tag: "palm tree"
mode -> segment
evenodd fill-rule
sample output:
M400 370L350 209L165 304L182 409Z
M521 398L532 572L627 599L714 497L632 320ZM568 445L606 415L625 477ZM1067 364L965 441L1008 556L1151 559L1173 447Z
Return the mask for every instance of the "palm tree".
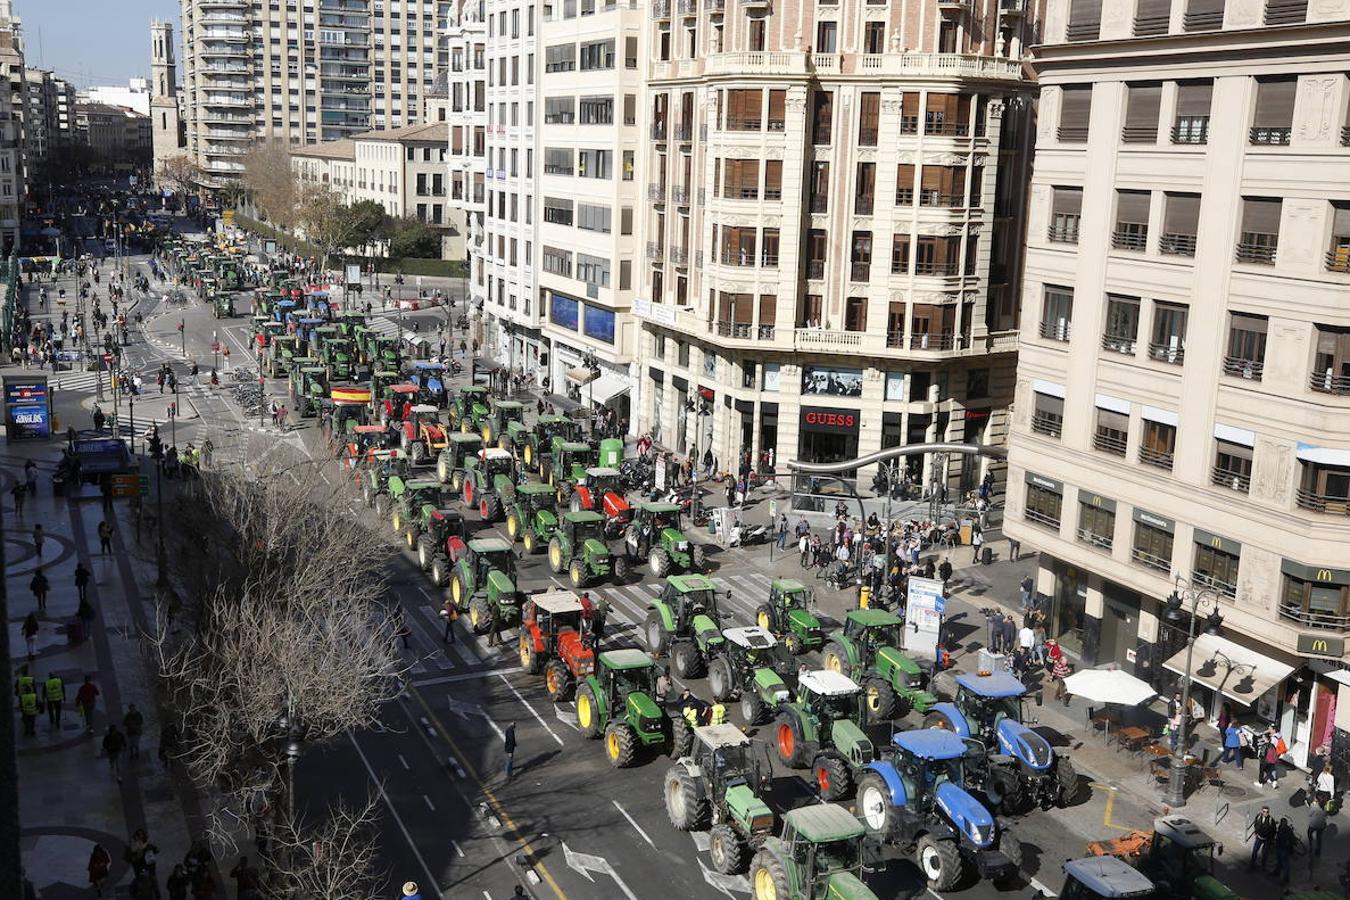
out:
M235 179L224 183L220 189L220 198L224 208L236 209L243 203L247 196L247 190L242 181Z

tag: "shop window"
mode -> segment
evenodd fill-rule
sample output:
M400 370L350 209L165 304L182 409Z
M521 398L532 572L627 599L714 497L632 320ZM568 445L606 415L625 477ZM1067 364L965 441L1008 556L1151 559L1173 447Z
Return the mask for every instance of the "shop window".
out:
M1350 579L1350 573L1323 568L1315 569L1286 562L1283 567L1284 579L1280 611L1281 617L1307 627L1342 631L1350 629Z
M1115 522L1115 510L1113 505L1104 504L1101 497L1080 495L1079 508L1079 519L1076 535L1078 541L1099 549L1110 551L1113 545Z
M1063 498L1061 494L1041 485L1029 482L1026 486L1026 500L1024 517L1029 521L1045 526L1057 531L1060 527Z
M1161 526L1140 519L1148 514L1136 512L1133 541L1131 549L1131 560L1145 567L1166 574L1170 574L1173 548L1173 534Z

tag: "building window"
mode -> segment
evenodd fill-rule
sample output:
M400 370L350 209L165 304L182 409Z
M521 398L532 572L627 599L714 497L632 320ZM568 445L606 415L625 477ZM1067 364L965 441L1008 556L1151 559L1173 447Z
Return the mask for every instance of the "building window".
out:
M1211 80L1192 82L1179 82L1178 87L1176 113L1171 132L1171 140L1173 144L1191 144L1202 145L1207 143L1213 85Z
M825 91L816 91L813 95L812 135L813 144L818 146L829 145L832 140L832 105L833 93Z
M1296 492L1296 503L1301 508L1317 512L1345 516L1350 515L1350 467L1343 464L1314 462L1299 460L1301 472L1299 486Z
M1285 561L1282 567L1283 577L1283 590L1280 615L1307 627L1334 630L1345 630L1350 624L1350 573L1340 570L1308 567Z
M1262 380L1268 325L1268 317L1236 312L1230 313L1226 355L1223 359L1222 365L1224 374L1245 379L1258 381Z
M1069 18L1066 35L1069 41L1089 41L1096 40L1099 36L1102 11L1102 0L1071 0L1069 7Z
M1052 199L1051 222L1047 239L1052 242L1074 244L1078 244L1082 201L1082 187L1053 187Z
M1172 568L1173 538L1172 525L1169 521L1137 509L1134 515L1134 531L1131 552L1131 560L1145 567L1169 575Z
M1062 502L1062 488L1057 489L1048 479L1042 479L1028 473L1026 487L1026 500L1024 516L1026 520L1058 531L1061 522Z
M1159 252L1166 255L1194 257L1198 230L1198 219L1200 204L1200 194L1166 193L1164 197L1165 201L1163 229L1159 242Z
M877 146L879 130L880 102L880 92L865 92L860 95L859 110L860 121L859 128L859 146ZM875 22L868 25L881 25L884 29L884 23Z
M1275 264L1278 247L1279 230L1282 207L1282 200L1277 198L1244 198L1243 202L1242 225L1236 252L1236 261L1253 264L1270 265Z
M1221 539L1197 531L1195 543L1195 555L1192 572L1192 580L1201 585L1211 588L1220 594L1232 598L1236 596L1239 561L1239 554L1228 551L1224 545L1231 546Z
M1115 503L1098 496L1079 492L1079 519L1076 535L1078 541L1099 549L1110 551L1113 545L1115 522Z
M1156 143L1157 139L1161 94L1161 84L1157 83L1127 84L1126 120L1122 132L1122 141L1126 143Z
M1141 463L1171 471L1174 463L1176 429L1173 425L1144 418L1138 455Z
M906 163L897 165L897 185L895 201L896 206L912 206L914 201L916 166L910 163Z
M1105 326L1102 342L1103 349L1127 355L1133 355L1135 351L1140 314L1140 298L1120 295L1108 294Z
M1067 342L1069 339L1072 314L1073 294L1072 288L1046 285L1044 289L1042 313L1039 330L1040 336L1051 340Z
M1257 94L1252 128L1249 133L1249 142L1254 145L1288 145L1290 141L1298 78L1281 77L1277 78L1262 78L1257 80Z
M569 226L573 225L573 203L572 199L545 197L543 203L543 217L545 222L549 223Z
M1147 248L1148 227L1151 199L1151 193L1146 191L1137 191L1117 190L1116 195L1116 220L1112 238L1112 246L1117 249L1132 251L1143 251Z
M1154 360L1180 366L1184 362L1188 307L1181 304L1159 302L1154 303L1154 310L1151 340L1149 346L1149 357Z
M1350 396L1350 329L1318 324L1314 328L1315 350L1313 369L1308 384L1313 391Z
M1039 392L1034 392L1034 408L1031 420L1031 430L1036 433L1059 439L1062 433L1063 414L1064 402L1062 398Z
M1223 24L1225 0L1188 0L1183 20L1184 29L1188 32L1211 31L1221 29Z
M1243 493L1249 492L1252 466L1252 448L1230 441L1216 438L1214 462L1211 472L1211 482L1214 486L1226 488Z
M864 30L864 53L874 55L885 53L885 43L886 23L881 21L870 21L865 23Z
M1332 233L1326 260L1326 268L1330 271L1342 273L1350 273L1350 201L1331 201ZM1343 131L1342 143L1346 143L1350 138L1350 127Z
M818 22L815 51L818 54L832 55L837 52L837 23L830 21Z
M1061 103L1060 116L1057 134L1059 143L1086 143L1090 122L1092 95L1092 86L1079 87L1064 87L1061 91Z
M1099 407L1096 410L1096 418L1093 445L1096 450L1120 457L1126 456L1128 438L1129 414Z
M1136 8L1133 26L1133 36L1138 37L1166 35L1170 22L1171 0L1138 0Z

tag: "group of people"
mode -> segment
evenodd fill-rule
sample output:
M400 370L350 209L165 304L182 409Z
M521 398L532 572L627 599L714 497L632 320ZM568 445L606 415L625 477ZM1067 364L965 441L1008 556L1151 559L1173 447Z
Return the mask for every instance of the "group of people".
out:
M193 841L181 862L174 865L163 884L169 900L213 900L217 897L214 856L205 840ZM158 859L161 849L150 840L145 828L136 830L122 855L132 872L129 894L132 900L159 900L163 895L160 890ZM245 856L241 855L228 875L235 881L237 900L258 900L263 886L260 870ZM102 897L110 875L113 861L111 853L100 843L95 843L87 864L89 880L96 897Z

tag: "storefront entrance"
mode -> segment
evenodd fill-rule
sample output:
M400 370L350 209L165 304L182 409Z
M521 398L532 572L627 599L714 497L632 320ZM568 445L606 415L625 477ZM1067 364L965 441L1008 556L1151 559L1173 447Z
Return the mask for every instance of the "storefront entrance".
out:
M1098 663L1114 662L1120 667L1127 670L1132 669L1137 644L1140 608L1140 597L1137 593L1106 581L1103 591L1104 607Z
M850 460L858 456L859 415L858 410L802 406L800 422L799 459L805 462L828 463Z
M1053 566L1054 583L1051 608L1048 620L1048 636L1057 640L1063 648L1075 655L1081 655L1083 651L1083 630L1087 597L1087 572L1057 561Z

